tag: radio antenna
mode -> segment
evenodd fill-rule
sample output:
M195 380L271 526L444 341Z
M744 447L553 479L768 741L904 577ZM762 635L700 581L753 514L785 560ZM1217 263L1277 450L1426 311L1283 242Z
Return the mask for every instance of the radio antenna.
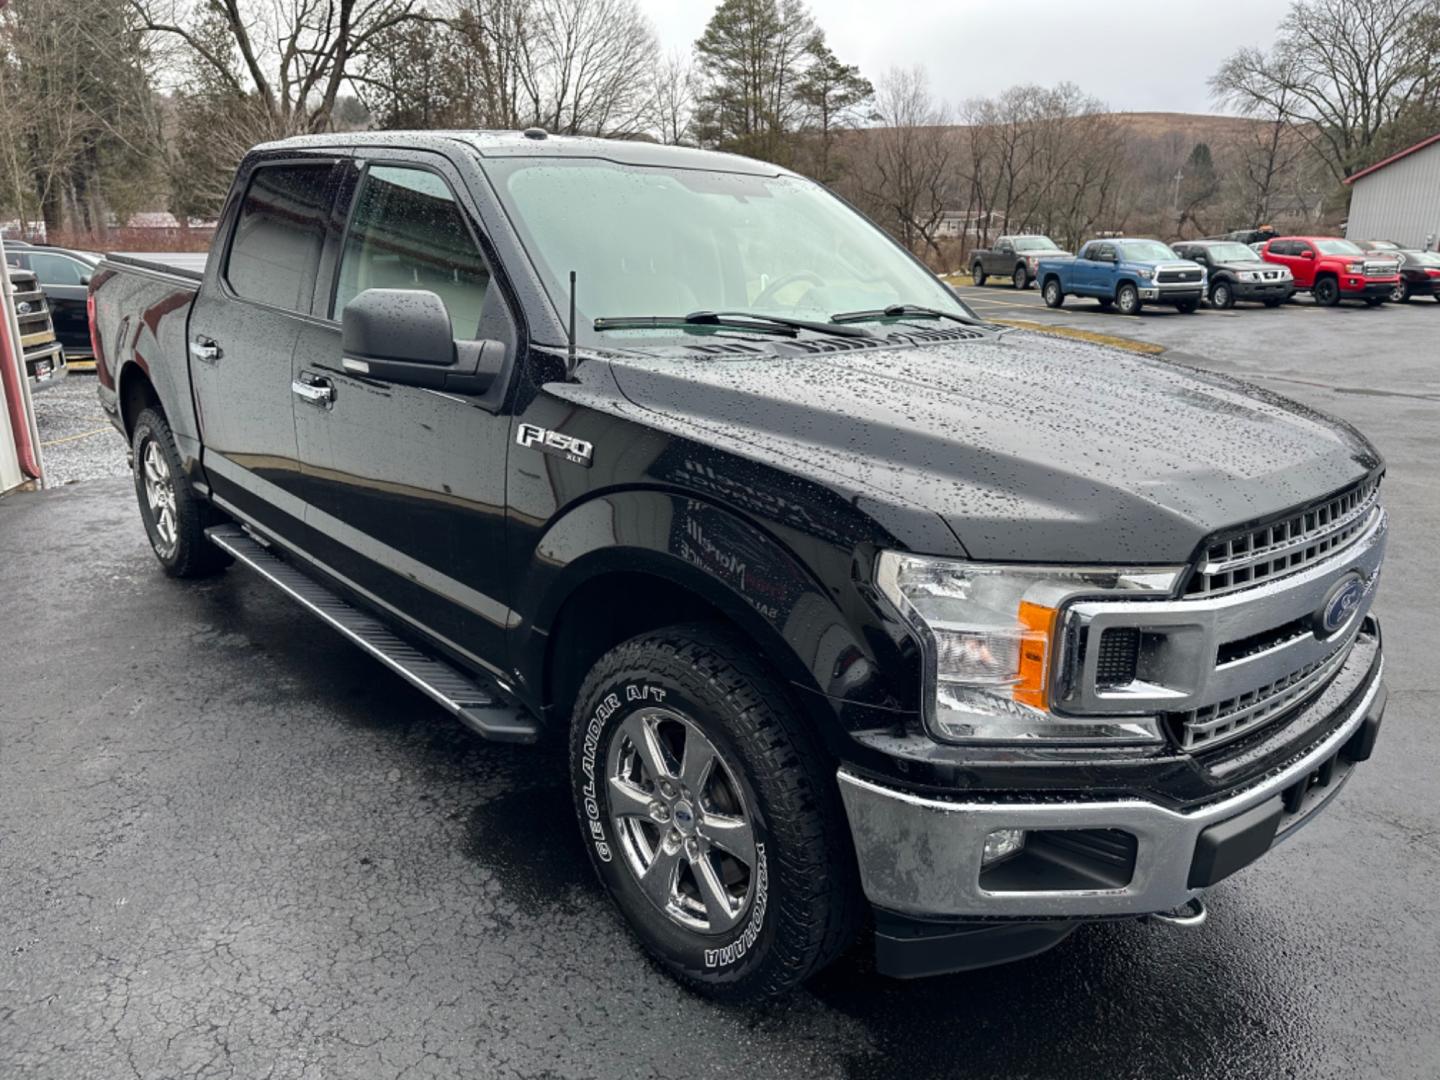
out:
M572 269L569 273L569 315L567 337L567 376L573 374L576 364L576 272Z

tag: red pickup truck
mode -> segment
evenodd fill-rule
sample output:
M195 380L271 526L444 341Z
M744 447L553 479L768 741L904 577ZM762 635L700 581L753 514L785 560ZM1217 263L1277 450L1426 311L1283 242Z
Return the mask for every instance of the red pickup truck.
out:
M1338 237L1278 237L1265 242L1259 251L1265 261L1285 266L1291 270L1297 292L1310 291L1318 305L1333 306L1343 299L1363 300L1371 306L1378 306L1388 298L1398 283L1398 272L1394 260L1370 255L1353 242Z

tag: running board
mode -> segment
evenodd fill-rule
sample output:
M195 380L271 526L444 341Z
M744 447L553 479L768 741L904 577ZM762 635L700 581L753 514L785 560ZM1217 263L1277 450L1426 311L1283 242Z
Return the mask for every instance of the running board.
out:
M232 524L208 528L205 534L210 541L272 583L355 644L387 666L455 715L461 722L485 738L502 742L533 743L540 737L537 721L504 700L498 689L417 648L397 636L381 621L363 612L289 562L280 559L243 529Z

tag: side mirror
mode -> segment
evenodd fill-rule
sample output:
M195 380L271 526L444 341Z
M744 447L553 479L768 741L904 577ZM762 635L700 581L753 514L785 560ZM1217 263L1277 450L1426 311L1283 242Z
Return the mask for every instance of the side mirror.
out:
M385 382L473 395L485 393L499 374L505 359L505 345L497 341L454 341L449 314L439 296L427 290L371 289L358 294L342 311L342 364L346 371Z
M1306 249L1299 252L1299 257L1306 259L1314 259L1315 255L1313 251L1314 250Z
M88 273L82 273L80 276L80 285L88 287L91 283L92 275Z

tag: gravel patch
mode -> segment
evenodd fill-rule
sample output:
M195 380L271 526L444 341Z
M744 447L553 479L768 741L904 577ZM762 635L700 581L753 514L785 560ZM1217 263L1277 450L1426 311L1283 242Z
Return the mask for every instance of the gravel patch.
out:
M72 372L63 382L34 395L33 402L41 439L42 461L47 486L54 488L87 480L127 475L129 468L124 440L114 428L99 403L94 374Z

